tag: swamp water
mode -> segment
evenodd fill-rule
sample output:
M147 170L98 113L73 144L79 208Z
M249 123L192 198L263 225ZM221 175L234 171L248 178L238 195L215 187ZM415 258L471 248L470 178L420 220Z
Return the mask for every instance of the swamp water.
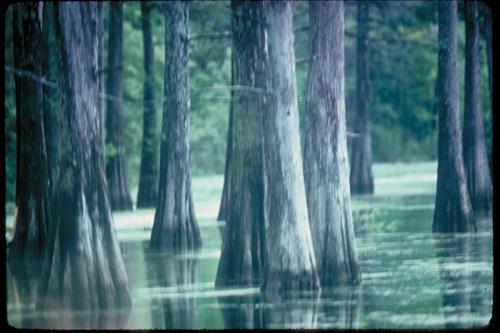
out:
M193 179L194 200L204 247L198 252L178 254L151 252L148 245L154 210L137 210L133 212L113 214L128 275L133 305L130 311L104 311L100 313L80 311L41 311L35 309L27 281L14 277L7 266L7 311L9 324L16 327L49 328L325 328L431 328L480 327L488 324L492 313L492 217L479 220L479 232L472 234L431 234L434 202L436 162L411 164L378 164L374 165L375 183L375 196L353 196L353 214L357 246L362 275L362 283L356 287L323 288L318 296L305 293L290 296L284 299L267 299L261 295L258 288L215 289L214 284L220 252L223 223L215 221L223 180L220 176ZM12 217L7 217L7 231L12 223Z

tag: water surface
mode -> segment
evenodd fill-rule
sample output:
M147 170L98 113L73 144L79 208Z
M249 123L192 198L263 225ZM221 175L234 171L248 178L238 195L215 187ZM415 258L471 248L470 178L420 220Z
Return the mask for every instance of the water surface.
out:
M357 245L363 281L358 287L323 288L319 296L307 293L294 294L282 299L270 299L261 295L258 288L215 289L214 284L220 252L222 223L215 221L222 184L222 177L194 178L193 183L194 198L204 247L200 251L180 254L150 251L148 244L154 211L150 210L113 214L130 283L133 305L130 311L109 311L98 313L79 311L42 311L35 308L29 281L22 277L14 277L7 268L8 321L15 327L50 328L306 328L434 328L477 327L487 325L492 314L492 244L491 217L479 220L480 231L475 234L431 234L435 184L435 163L419 163L408 165L375 165L375 195L353 197L353 212Z

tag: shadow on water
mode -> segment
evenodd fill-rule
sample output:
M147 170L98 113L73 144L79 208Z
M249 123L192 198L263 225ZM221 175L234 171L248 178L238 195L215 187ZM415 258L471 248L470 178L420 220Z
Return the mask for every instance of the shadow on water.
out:
M149 280L155 285L150 287L158 289L158 297L155 301L160 302L163 309L164 325L164 329L193 329L196 327L195 312L195 286L198 267L198 259L189 257L185 258L145 249L147 254L146 258L149 268L148 270Z
M15 265L9 265L12 281L12 306L18 310L17 316L9 316L9 324L16 327L35 329L119 329L127 327L130 313L130 309L113 310L115 309L99 310L78 310L56 305L61 299L55 298L43 301L38 298L38 288L40 281L40 267L36 262L23 265L19 264ZM50 304L50 307L43 308L39 307L41 303L46 304Z
M492 316L492 287L493 283L491 273L492 243L491 234L482 227L477 234L457 234L450 236L443 234L437 234L433 235L439 268L439 274L441 281L443 313L446 328L467 328L485 325ZM482 219L479 223L487 226L488 220Z

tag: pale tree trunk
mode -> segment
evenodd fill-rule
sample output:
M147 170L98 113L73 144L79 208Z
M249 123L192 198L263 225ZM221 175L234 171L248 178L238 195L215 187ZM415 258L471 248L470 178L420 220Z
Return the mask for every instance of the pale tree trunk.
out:
M453 1L444 1L439 3L438 59L438 164L437 185L433 224L433 232L466 232L475 230L475 221L473 217L467 186L462 153L462 135L459 120L459 111L457 69L457 36L456 32L457 10L457 3Z
M353 130L360 135L352 140L350 163L350 191L354 194L374 193L374 185L372 171L372 154L370 124L370 98L369 75L368 37L369 11L370 4L366 1L358 1L357 6L357 43L356 66L356 110L353 122Z
M264 195L262 151L262 119L266 97L264 93L245 91L234 91L232 100L231 159L227 176L231 180L227 190L228 200L225 212L226 221L222 242L222 250L215 285L243 285L259 283L261 274L264 234L263 199ZM247 86L264 92L266 79L265 34L263 23L263 2L240 2L232 1L231 6L232 11L233 63L233 80L235 85Z
M119 66L123 66L123 2L111 1L109 4L109 26L108 49L108 61L107 94L117 98L112 100L107 100L106 119L106 145L112 145L115 151L108 159L106 166L106 174L108 185L109 197L113 211L132 210L133 208L128 186L124 144L123 139L123 74L122 70Z
M157 149L157 135L155 98L154 81L154 46L152 38L151 18L151 3L147 1L141 2L143 43L144 45L144 66L145 72L144 91L143 137L139 181L139 185L137 201L137 208L150 207L154 207L156 203L157 193L158 164Z
M201 237L194 210L194 206L192 198L189 139L189 124L188 41L188 3L183 1L164 3L165 27L165 55L165 62L163 120L161 142L159 190L150 244L154 248L164 248L178 250L189 250L201 247Z
M304 183L299 132L298 105L296 86L294 43L292 20L291 2L264 2L265 25L268 29L267 36L269 57L268 88L269 93L266 98L269 104L264 113L263 143L264 161L264 215L266 228L264 268L261 289L271 294L280 294L292 290L318 290L320 287L309 225Z
M480 65L480 43L478 10L476 1L466 1L465 6L466 39L465 62L465 93L463 141L463 155L465 171L470 199L475 213L487 213L491 211L493 202L492 200L493 192L485 141L482 108L481 88Z
M218 221L226 221L228 203L229 201L229 189L231 185L230 175L229 171L231 166L232 148L233 117L234 92L232 89L230 93L231 97L229 111L229 113L227 139L226 156L224 176L224 181L223 188L219 210L217 218ZM231 59L232 62L231 67L231 85L234 85L234 51L233 49Z
M316 1L310 3L310 47L311 57L308 78L308 92L306 108L306 126L304 158L304 172L309 218L319 276L322 286L360 282L360 273L353 228L349 182L349 171L346 138L346 125L344 91L344 17L343 2Z
M94 310L119 307L129 307L131 302L126 272L113 223L106 187L104 171L103 150L98 102L98 90L99 82L97 70L98 58L98 11L96 2L65 2L55 5L56 31L59 58L58 64L59 107L58 115L58 158L57 185L54 204L54 219L50 225L48 247L44 258L39 297L39 306L51 308L78 308Z
M16 203L18 208L17 221L14 236L7 256L12 267L38 261L41 257L47 241L47 228L51 222L49 177L48 162L45 139L44 126L44 106L43 91L41 83L29 77L15 76L16 97L17 155ZM13 11L14 55L14 64L16 68L29 72L38 77L42 77L42 19L39 9L40 4L36 2L14 4Z

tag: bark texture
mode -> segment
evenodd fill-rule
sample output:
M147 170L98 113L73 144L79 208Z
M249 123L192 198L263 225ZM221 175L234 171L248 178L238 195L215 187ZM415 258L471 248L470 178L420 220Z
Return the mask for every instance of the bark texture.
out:
M165 55L165 62L163 120L161 142L159 191L150 243L152 248L164 248L176 250L188 250L201 247L201 237L194 210L191 186L191 173L189 157L189 123L188 48L188 2L180 1L164 3L165 27Z
M106 173L109 195L111 206L114 211L132 210L133 206L128 186L127 173L125 155L125 149L123 139L123 116L122 112L123 92L123 74L119 66L123 64L123 3L116 1L110 1L109 9L108 68L113 69L109 71L106 84L107 88L107 94L116 97L118 101L115 99L107 101L106 116L106 145L114 147L112 156L109 156L106 166Z
M462 135L459 120L458 86L457 73L457 37L456 33L457 5L455 1L444 1L439 3L438 50L438 163L437 187L433 224L433 232L466 232L475 230L475 221L473 217L467 186L464 168L462 149Z
M465 6L466 39L465 60L465 93L463 141L463 157L468 189L472 207L475 213L487 213L491 210L493 202L492 200L493 192L485 141L482 107L480 67L480 43L478 5L476 1L466 1Z
M224 180L223 188L219 210L217 218L218 221L226 221L228 203L229 199L229 189L231 185L229 169L230 171L232 152L232 144L233 122L233 114L234 92L235 91L231 90L230 95L231 97L229 110L228 129L227 136L226 159L225 163ZM231 85L235 85L234 78L234 50L232 51L231 78Z
M16 229L8 254L9 261L15 265L29 261L38 261L41 257L47 241L47 229L51 219L50 212L50 198L48 161L44 130L44 102L42 85L37 81L27 77L15 76L17 147L17 163L16 202L18 210ZM36 2L26 2L13 5L14 61L15 67L29 72L38 77L42 77L42 21L40 4Z
M370 124L370 97L369 74L368 40L369 8L370 4L366 1L359 1L357 4L357 27L356 82L356 111L353 120L353 130L360 135L352 140L350 163L350 191L354 194L369 194L374 192L374 185L372 171L372 154Z
M358 283L360 279L359 266L353 228L349 182L349 172L346 137L346 130L344 72L344 15L343 2L317 1L310 3L309 30L311 59L309 65L307 101L306 108L306 126L304 156L304 173L309 219L321 286L351 283Z
M271 104L265 109L263 130L264 174L265 187L264 196L264 214L266 229L264 271L261 286L262 290L269 293L285 293L289 290L311 289L316 291L320 288L310 230L307 210L299 133L298 104L296 85L294 43L292 20L291 2L264 2L264 14L267 31L267 49L269 53L268 88L267 102Z
M215 285L248 285L260 283L264 240L264 225L263 206L264 190L263 185L262 118L266 103L264 93L241 91L234 91L232 100L231 159L228 172L230 184L227 188L228 199L225 212L226 222L223 238L222 249ZM233 1L231 5L232 15L233 59L233 80L235 85L247 86L265 91L266 75L265 32L263 22L263 2L257 3Z
M147 1L141 2L142 26L144 53L144 67L145 71L144 94L143 135L141 159L137 203L137 208L154 207L157 199L158 177L157 135L155 98L154 81L154 46L152 38L151 21L151 3Z
M47 163L50 195L54 195L56 171L57 151L57 120L53 101L56 98L54 89L46 85L43 85L43 111L44 131L47 155ZM42 73L44 78L50 81L55 81L52 65L56 62L53 61L55 45L52 45L53 32L53 4L49 2L43 3L41 27L42 33L42 51L41 55L42 63Z
M58 143L58 160L57 183L54 205L54 218L49 230L49 240L43 263L40 289L39 306L51 308L81 308L95 310L118 307L128 307L131 303L126 272L114 227L107 193L104 171L103 150L98 103L98 12L96 3L85 2L67 2L55 4L56 32L58 44L58 79L59 93L58 132L60 139Z

